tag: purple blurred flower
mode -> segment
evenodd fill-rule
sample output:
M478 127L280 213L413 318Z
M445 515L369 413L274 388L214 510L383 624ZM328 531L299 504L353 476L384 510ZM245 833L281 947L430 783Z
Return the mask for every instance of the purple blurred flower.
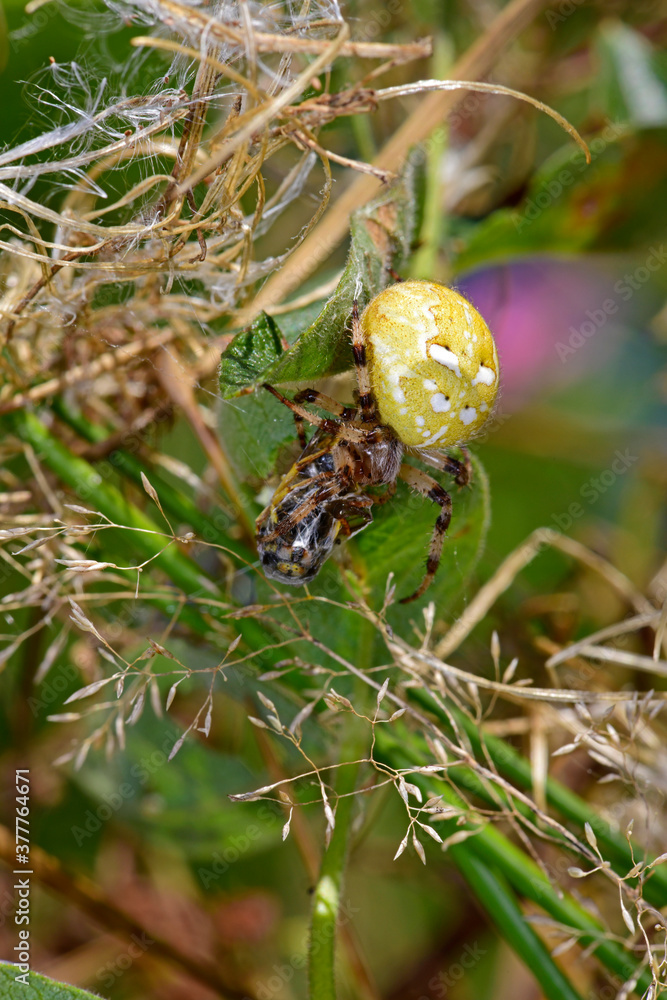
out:
M503 397L503 410L513 410L533 397L581 376L593 366L597 368L608 359L616 339L613 335L618 328L622 304L614 290L614 278L589 259L568 261L551 258L541 258L498 266L469 274L457 283L457 287L479 310L495 336L501 360ZM617 306L611 314L605 313L602 305L611 301Z

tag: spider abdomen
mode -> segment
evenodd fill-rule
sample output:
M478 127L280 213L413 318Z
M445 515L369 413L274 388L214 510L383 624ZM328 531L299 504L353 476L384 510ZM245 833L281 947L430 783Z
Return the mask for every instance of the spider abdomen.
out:
M361 317L371 386L382 424L389 425L405 446L440 449L462 444L474 436L491 415L498 390L499 364L494 340L483 318L467 300L451 289L433 282L411 280L389 286L372 299Z

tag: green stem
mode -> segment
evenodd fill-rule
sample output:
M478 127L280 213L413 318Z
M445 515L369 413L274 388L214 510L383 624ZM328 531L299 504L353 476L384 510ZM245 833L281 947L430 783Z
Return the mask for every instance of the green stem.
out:
M444 214L443 209L443 188L441 176L443 157L448 141L448 130L444 124L432 132L425 144L426 152L425 187L423 211L423 219L419 236L419 246L410 263L410 275L418 279L425 278L433 279L436 275L438 255L441 240ZM444 80L452 61L451 41L445 36L440 34L435 37L433 56L433 77Z
M350 718L339 757L345 764L339 771L336 792L338 796L334 829L324 854L314 896L311 920L311 934L309 952L310 1000L336 1000L335 953L337 925L340 919L342 889L347 858L351 823L355 801L354 791L356 787L360 765L353 763L364 755L367 739L367 729L356 725L356 719ZM357 648L359 662L367 665L372 662L373 650L377 637L371 622L364 622L359 634ZM364 711L369 689L358 679L353 688L353 700L358 711Z
M151 561L150 566L160 567L174 586L189 598L203 598L202 603L187 603L179 611L179 621L201 636L209 636L211 632L210 619L223 620L228 613L225 607L216 605L224 600L223 594L207 574L174 543L167 546L163 531L148 516L127 500L115 486L103 481L99 473L87 462L74 454L55 437L32 412L18 411L8 417L14 432L24 441L31 445L40 459L70 487L88 507L93 507L121 529L113 529L113 545L107 534L106 549L117 559L119 550L131 560ZM272 640L252 618L245 618L233 623L251 649L259 650ZM179 597L176 591L173 596L150 596L150 601L171 617ZM278 658L278 654L271 651L266 654L263 669ZM132 571L120 570L122 574L132 579ZM206 597L211 598L212 604L206 604ZM137 530L123 531L123 527Z
M449 716L425 688L408 688L407 693L409 698L437 717L448 736L455 737L450 718L466 733L474 753L480 761L491 760L501 776L514 783L517 787L530 791L533 783L531 764L506 742L497 737L485 734L472 719L451 703L447 705ZM630 845L620 834L613 830L608 822L598 814L582 799L554 778L548 777L546 783L547 800L560 814L583 830L585 823L589 823L595 834L599 844L606 852L619 874L624 875L633 868L635 863ZM667 904L667 869L658 865L642 886L643 895L652 904L661 908ZM477 776L462 769L454 769L450 775L478 794L483 795L483 785ZM635 859L643 856L643 850L634 844ZM468 781L469 776L476 787Z
M569 894L557 891L538 865L494 826L489 823L466 840L461 846L486 863L496 867L519 894L533 901L555 919L576 931L578 939L583 946L592 945L595 955L610 970L626 980L637 971L638 964L632 955L619 945L605 938L605 928ZM404 741L399 744L385 730L377 729L376 756L397 769L418 765L424 761L407 747ZM411 780L422 788L427 796L439 795L447 803L462 811L470 810L466 804L446 782L427 781L419 775L412 775ZM636 992L648 990L651 976L645 971L639 976ZM451 834L459 829L453 821L449 825ZM479 830L470 824L469 829Z
M463 844L450 846L449 852L455 863L494 922L502 935L531 971L548 1000L582 1000L580 995L555 963L544 944L524 918L514 894L503 877L486 864Z
M182 523L189 525L205 541L214 542L249 560L255 558L248 549L221 529L215 521L201 512L191 499L174 488L158 469L141 462L135 455L121 448L114 448L107 459L112 466L142 489L142 472L146 475L157 492L165 512ZM52 405L53 410L86 441L95 444L103 443L108 438L108 431L103 427L87 419L83 414L72 411L61 398L56 398Z
M165 547L164 531L144 513L127 501L115 486L102 482L99 474L89 463L70 452L44 425L32 412L20 411L12 415L12 423L19 436L33 447L39 459L45 462L76 494L88 506L92 503L110 521L117 525L134 529L130 549L143 560L152 559L169 577L175 585L188 594L213 594L210 582L200 568L173 545Z
M602 925L568 893L558 893L538 865L494 827L489 825L477 836L473 837L475 852L487 861L499 865L505 876L519 894L533 901L555 919L578 932L578 940L582 946L594 945L593 953L608 969L626 980L636 972L638 964L632 955L619 945L607 939ZM643 992L649 988L650 976L646 971L639 979L637 990Z
M350 119L352 130L359 154L360 159L368 163L372 163L377 154L377 145L374 139L371 126L368 115L353 115Z
M314 894L309 951L309 975L311 1000L336 1000L335 955L336 934L339 915L351 820L355 800L353 794L356 784L359 767L351 764L340 769L337 790L339 796L335 816L335 825L328 847L325 852Z

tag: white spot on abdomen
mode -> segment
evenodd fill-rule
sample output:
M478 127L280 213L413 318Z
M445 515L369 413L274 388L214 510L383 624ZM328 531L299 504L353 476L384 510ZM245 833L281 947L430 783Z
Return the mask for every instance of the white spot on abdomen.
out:
M436 393L431 398L431 406L434 412L446 412L450 409L451 405L449 398L442 393Z
M448 425L444 425L428 439L423 442L426 447L431 445L446 433L448 429Z
M454 372L458 377L462 377L459 365L459 357L447 348L437 344L431 344L428 350L433 360Z
M424 425L424 417L418 414L415 418L415 422L419 427L423 427Z
M460 411L459 415L459 419L466 425L471 424L475 420L477 416L477 410L473 407L466 407Z
M490 368L480 363L479 371L472 381L471 385L483 384L491 386L495 380L495 372Z

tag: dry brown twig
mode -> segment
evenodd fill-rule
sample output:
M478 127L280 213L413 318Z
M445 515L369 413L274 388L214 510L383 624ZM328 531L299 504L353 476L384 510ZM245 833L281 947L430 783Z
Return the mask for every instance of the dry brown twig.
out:
M352 212L372 199L377 193L377 181L369 176L358 176L336 200L336 212L330 212L294 252L281 270L267 281L249 309L240 314L239 322L247 322L255 310L266 309L286 298L290 292L300 287L304 281L334 250L347 234L347 220ZM499 56L545 5L547 0L512 0L501 11L483 35L457 61L449 75L452 80L478 81L489 73ZM434 128L441 124L462 98L462 92L444 92L435 91L424 98L417 109L387 142L374 161L375 167L397 172L405 161L407 150L425 140Z
M223 13L165 0L158 5L137 1L137 7L160 33L162 20L171 28L171 38L145 32L134 39L135 47L160 49L173 63L179 84L172 87L166 77L150 96L139 94L86 109L0 156L1 243L0 341L8 347L0 358L0 415L62 396L100 424L112 423L116 439L140 423L142 414L167 412L175 391L180 400L213 371L227 338L207 336L207 328L242 305L256 282L278 267L318 221L328 202L332 182L328 152L316 137L322 125L342 115L367 113L375 107L372 90L354 87L332 94L328 67L339 58L370 58L390 66L429 55L430 41L400 45L352 43L346 23L322 21L314 4L296 26L276 20L270 11L250 24L230 6ZM262 257L261 240L307 185L316 196L311 219L301 226L280 256ZM230 473L193 401L184 411L217 467L223 488L241 511ZM59 206L31 198L29 185L38 178L75 179ZM68 68L53 64L41 97L57 106L69 83ZM180 66L191 59L197 70L190 88ZM375 169L336 154L332 158L360 171ZM171 370L182 375L165 379L163 357L168 346ZM319 162L323 178L319 193L310 176ZM143 179L135 181L138 163Z
M7 221L14 239L1 245L14 258L22 258L19 296L15 285L0 302L0 314L7 317L6 336L19 338L24 383L40 377L39 358L54 353L63 319L86 330L94 367L97 342L104 336L99 309L90 307L100 283L132 282L133 293L119 314L122 337L124 312L151 326L160 320L169 325L175 308L185 322L182 296L171 293L174 282L192 277L205 289L188 320L198 341L198 317L211 321L242 306L253 283L279 268L297 251L325 210L331 186L330 159L383 180L393 175L406 149L436 123L430 105L442 111L458 98L433 94L392 143L401 155L390 164L365 164L327 151L316 138L320 126L342 115L369 113L383 100L407 93L405 86L380 92L358 85L333 94L326 87L313 97L306 94L315 78L337 58L360 57L385 60L379 70L429 54L429 41L402 45L351 42L345 22L326 22L311 13L286 29L266 13L271 32L228 12L223 16L170 0L159 0L157 8L174 39L143 34L134 39L135 46L158 48L197 62L198 69L192 92L167 87L149 97L133 96L50 132L0 156L0 179L9 182L64 170L80 178L59 212L0 186L10 198L6 207L25 221L27 232ZM254 244L305 183L315 155L324 170L324 184L319 205L284 255L266 262L254 258ZM514 1L456 68L453 76L485 74L498 50L528 21L539 5L532 0ZM266 199L262 165L290 145L301 153L290 181ZM106 179L140 158L147 165L144 179L103 209L96 206ZM31 164L34 153L63 148L92 134L102 139L73 155ZM16 408L32 397L16 396L16 373L5 363L5 407ZM64 385L54 376L33 389L35 398L45 399ZM415 92L462 85L454 82L427 81L407 87ZM239 199L255 187L258 207L249 215L242 210ZM190 344L174 335L172 348L191 363ZM223 107L223 118L210 135L204 136L204 123ZM251 308L275 298L272 278ZM56 241L46 242L38 230L47 223L56 226ZM198 364L198 374L209 374L216 357L212 351L205 366ZM170 175L154 167L166 158L175 162ZM112 213L124 213L125 222L104 222ZM271 74L265 70L272 55L280 60ZM335 218L347 220L348 209L341 203ZM173 129L181 121L184 125L179 142ZM209 191L192 196L202 181ZM148 6L137 0L137 8L148 16ZM241 91L241 102L224 84ZM265 60L259 72L256 60L260 52ZM84 377L86 361L75 368ZM70 375L65 384L73 387L77 380ZM470 85L499 91L489 84ZM29 334L32 351L24 349Z

